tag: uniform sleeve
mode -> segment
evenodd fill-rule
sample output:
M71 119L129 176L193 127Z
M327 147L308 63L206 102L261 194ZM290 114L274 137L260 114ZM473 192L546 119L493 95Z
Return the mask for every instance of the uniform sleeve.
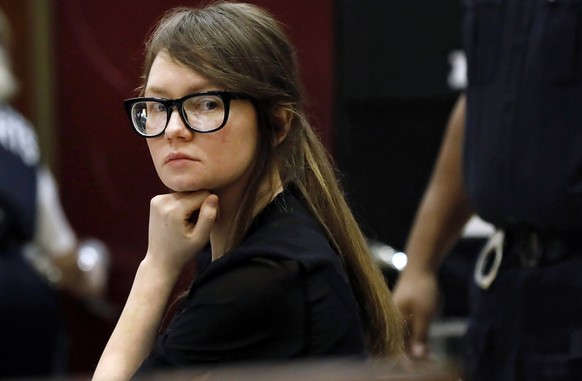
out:
M186 303L186 307L175 317L165 334L159 338L151 355L144 363L144 367L191 366L210 364L218 362L263 361L291 358L301 353L305 346L305 302L301 285L299 267L295 262L255 259L240 266L221 273L194 290Z
M76 236L66 217L59 198L57 186L54 178L51 172L45 167L40 167L37 171L37 181L38 185L37 200L37 221L34 239L35 244L44 251L53 256L62 255L75 249L77 241Z

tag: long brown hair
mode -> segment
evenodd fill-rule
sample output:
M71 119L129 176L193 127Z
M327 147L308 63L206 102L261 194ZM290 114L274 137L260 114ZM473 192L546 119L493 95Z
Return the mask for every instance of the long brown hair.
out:
M308 207L318 221L333 246L342 259L364 318L371 353L381 356L385 355L396 356L402 353L403 324L381 272L373 260L366 241L345 199L329 156L307 120L304 109L304 95L295 52L280 24L266 11L254 5L221 1L198 9L176 8L165 14L147 41L142 89L147 83L150 67L158 53L165 52L175 61L188 67L225 89L247 94L253 99L257 110L260 139L251 177L241 200L229 246L233 247L242 240L252 221L260 187L278 171L284 186L293 185L298 189ZM282 126L276 121L275 113L281 106L292 115L286 138L279 145L275 142Z

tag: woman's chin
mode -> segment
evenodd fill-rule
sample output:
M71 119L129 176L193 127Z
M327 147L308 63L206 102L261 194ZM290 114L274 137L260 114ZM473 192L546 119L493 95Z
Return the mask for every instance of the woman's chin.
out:
M197 191L202 189L204 189L199 186L194 185L190 184L165 184L169 189L175 192L192 192Z

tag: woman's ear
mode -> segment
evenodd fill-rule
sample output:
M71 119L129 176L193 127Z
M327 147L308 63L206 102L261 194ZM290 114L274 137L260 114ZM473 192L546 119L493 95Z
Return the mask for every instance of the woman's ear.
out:
M292 118L293 120L293 113L292 108L290 104L281 104L276 106L273 115L274 121L277 127L277 130L275 136L275 146L279 145L286 137L290 129Z

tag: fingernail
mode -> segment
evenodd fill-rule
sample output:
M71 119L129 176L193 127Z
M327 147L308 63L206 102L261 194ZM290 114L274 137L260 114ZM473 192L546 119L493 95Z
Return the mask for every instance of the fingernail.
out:
M206 201L208 206L215 207L219 206L218 205L218 201L217 197L215 197L209 196Z

